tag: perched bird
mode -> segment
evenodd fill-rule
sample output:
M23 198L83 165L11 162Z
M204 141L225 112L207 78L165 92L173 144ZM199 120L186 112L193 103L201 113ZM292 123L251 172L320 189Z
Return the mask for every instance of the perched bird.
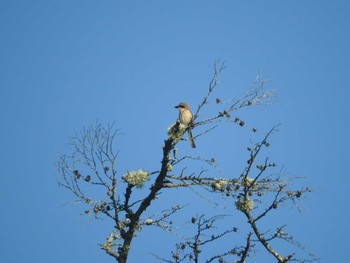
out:
M187 126L187 129L192 148L196 148L192 133L193 117L189 107L187 104L188 103L181 102L183 103L178 103L180 104L174 107L179 109L179 116L177 122L179 123Z

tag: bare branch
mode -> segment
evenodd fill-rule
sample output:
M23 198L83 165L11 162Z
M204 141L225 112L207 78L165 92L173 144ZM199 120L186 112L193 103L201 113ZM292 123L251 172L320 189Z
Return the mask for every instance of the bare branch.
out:
M198 107L194 115L193 119L194 123L198 116L200 111L202 108L207 102L209 97L215 89L217 86L219 82L219 78L221 73L225 68L225 63L218 60L214 63L214 72L211 80L209 84L208 92L204 98L203 99L201 103Z
M249 233L246 240L246 245L242 253L239 263L244 263L247 257L251 247L251 238L252 234L250 231Z

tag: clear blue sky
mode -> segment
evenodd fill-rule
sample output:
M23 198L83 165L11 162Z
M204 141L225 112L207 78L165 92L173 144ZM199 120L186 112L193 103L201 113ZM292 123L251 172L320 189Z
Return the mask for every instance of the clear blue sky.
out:
M247 122L254 126L267 128L281 121L281 130L273 139L273 157L285 167L290 177L305 176L308 185L317 191L302 203L303 213L289 219L293 235L326 262L349 262L348 243L350 215L347 208L348 190L350 183L348 168L349 131L350 21L350 3L344 0L332 1L205 1L122 1L114 0L94 1L90 0L62 1L43 0L29 1L0 1L0 107L2 114L0 153L1 160L0 221L0 247L1 261L8 263L35 262L113 262L97 247L109 231L102 223L80 215L82 207L72 204L73 195L57 187L55 165L57 153L66 151L67 137L98 119L105 123L114 121L124 133L120 142L120 171L143 168L153 170L158 168L161 155L161 145L166 135L166 129L175 119L177 114L173 106L183 100L195 107L206 92L214 60L219 58L227 63L217 95L225 98L241 95L261 69L270 81L267 87L276 90L278 101L270 107L257 108L247 114ZM224 145L220 138L198 140L196 152L204 156L208 153L210 145ZM240 149L233 144L229 147L216 147L219 155L242 154ZM154 259L145 250L133 253L133 263L148 258L151 263ZM241 133L238 127L230 127L224 135L233 139Z

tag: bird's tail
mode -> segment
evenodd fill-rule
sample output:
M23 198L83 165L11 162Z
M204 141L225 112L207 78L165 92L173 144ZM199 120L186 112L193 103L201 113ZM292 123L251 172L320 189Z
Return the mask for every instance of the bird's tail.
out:
M196 148L196 147L193 137L191 128L189 128L188 131L190 141L191 145L192 148Z

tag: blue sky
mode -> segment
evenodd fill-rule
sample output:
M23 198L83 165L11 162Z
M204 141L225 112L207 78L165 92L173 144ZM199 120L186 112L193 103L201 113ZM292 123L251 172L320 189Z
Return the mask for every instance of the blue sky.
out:
M308 200L303 200L303 214L294 213L288 222L295 237L320 257L322 262L343 262L349 260L347 238L350 233L349 224L350 216L346 208L347 192L350 181L347 168L349 141L349 90L348 77L350 73L350 4L346 1L156 1L80 1L24 1L0 1L0 108L2 113L2 123L0 149L2 168L0 198L1 218L0 253L4 262L113 262L97 246L105 237L109 230L108 225L80 215L84 208L71 203L73 196L57 186L55 164L58 153L67 151L67 138L76 131L99 120L104 123L114 122L123 133L119 142L121 172L140 168L157 170L161 156L161 145L166 136L166 128L176 120L177 113L173 107L180 101L187 101L194 109L206 93L214 61L218 58L227 63L216 96L223 98L239 97L261 70L269 82L266 88L275 90L277 99L274 105L242 112L247 124L265 130L277 123L281 123L280 132L273 136L271 154L286 170L290 177L306 177L305 183L316 191ZM219 159L223 160L222 173L229 171L232 160L244 159L242 148L249 140L239 128L229 126L220 133L223 137L209 137L198 140L196 154L207 156L214 148ZM133 254L133 263L148 257L150 262L154 260L146 248ZM139 244L151 244L145 234ZM231 138L229 148L221 138ZM184 151L192 151L187 145L182 145Z

